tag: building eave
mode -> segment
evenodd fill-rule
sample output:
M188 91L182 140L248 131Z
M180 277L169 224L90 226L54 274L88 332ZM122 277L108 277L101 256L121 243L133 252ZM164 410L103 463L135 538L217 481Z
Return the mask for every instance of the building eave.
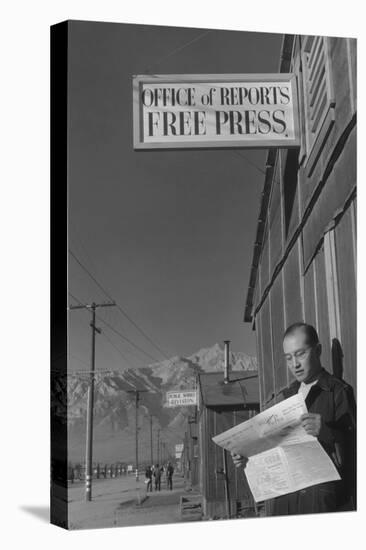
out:
M274 172L274 168L278 149L272 149L268 152L265 170L265 179L262 193L258 220L257 225L257 229L253 252L252 263L246 300L244 315L244 322L252 322L253 318L253 303L255 290L257 282L258 267L263 246L263 242L268 212L268 206ZM282 43L279 67L279 72L289 72L294 39L295 35L284 35Z

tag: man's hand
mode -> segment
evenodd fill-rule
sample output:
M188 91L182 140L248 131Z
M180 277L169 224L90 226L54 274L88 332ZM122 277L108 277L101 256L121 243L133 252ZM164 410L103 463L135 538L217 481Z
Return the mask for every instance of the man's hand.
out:
M313 437L318 437L321 427L321 415L316 413L306 413L301 416L301 423L306 432L310 435L315 436Z
M241 467L244 468L246 467L248 460L248 458L238 454L231 452L231 454L234 464L237 468Z

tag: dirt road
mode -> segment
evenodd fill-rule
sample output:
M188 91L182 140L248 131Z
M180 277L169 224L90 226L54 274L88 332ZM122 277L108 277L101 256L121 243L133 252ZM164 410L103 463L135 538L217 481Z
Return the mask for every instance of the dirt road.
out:
M85 502L84 489L83 484L74 485L69 490L69 529L101 528L101 527L146 525L168 523L174 523L182 521L180 514L180 497L189 494L185 491L183 477L174 476L174 489L170 491L163 482L161 491L155 491L147 494L143 476L138 483L132 476L113 479L96 481L93 485L93 497L91 502Z

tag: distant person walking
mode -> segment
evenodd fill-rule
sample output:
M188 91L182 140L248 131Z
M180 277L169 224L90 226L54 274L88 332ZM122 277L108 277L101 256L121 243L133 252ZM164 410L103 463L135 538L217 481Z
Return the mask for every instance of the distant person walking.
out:
M152 478L153 474L152 470L150 466L147 466L145 473L145 475L147 483L147 492L152 492Z
M155 480L155 491L160 491L161 489L161 482L162 468L157 464L156 464L154 469L154 473L153 473Z
M172 490L173 488L173 478L174 468L170 461L167 465L166 475L167 479L167 483L168 489Z

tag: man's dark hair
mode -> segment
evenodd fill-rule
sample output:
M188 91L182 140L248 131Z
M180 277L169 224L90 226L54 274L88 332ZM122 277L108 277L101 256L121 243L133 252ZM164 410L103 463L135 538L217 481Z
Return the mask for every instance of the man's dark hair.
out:
M286 330L284 334L283 339L299 330L303 330L307 336L308 344L314 346L319 343L319 339L318 334L316 330L312 325L302 322L298 322L289 326Z

